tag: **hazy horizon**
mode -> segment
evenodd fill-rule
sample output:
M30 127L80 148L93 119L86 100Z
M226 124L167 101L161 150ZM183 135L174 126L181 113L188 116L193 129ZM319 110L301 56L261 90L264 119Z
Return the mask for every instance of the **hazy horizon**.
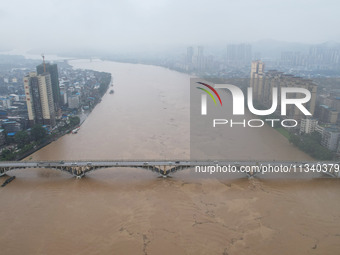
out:
M101 0L101 2L73 0L69 1L43 0L30 1L15 0L2 2L0 9L0 25L3 39L0 45L0 49L33 49L41 52L56 51L85 50L119 52L127 52L150 51L167 48L201 44L212 45L224 45L228 43L238 43L242 42L251 43L261 40L272 40L288 42L315 44L331 41L340 42L340 33L337 27L340 22L340 17L338 13L340 3L333 0L322 1L318 0L282 1L263 0L259 1L246 0L236 1L204 1L152 0L140 1L136 0L120 1Z

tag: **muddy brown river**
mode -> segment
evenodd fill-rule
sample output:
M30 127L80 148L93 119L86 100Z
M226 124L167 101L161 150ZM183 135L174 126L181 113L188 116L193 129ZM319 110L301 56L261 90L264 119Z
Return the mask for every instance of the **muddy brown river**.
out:
M94 171L79 180L55 170L41 169L16 170L9 173L18 177L4 188L0 188L0 254L82 255L93 254L103 255L108 254L220 254L229 255L238 254L338 254L340 249L340 183L338 179L317 178L297 179L253 178L229 178L223 174L217 175L198 174L191 169L175 173L171 178L159 178L157 174L141 169L114 168ZM99 61L77 60L70 63L75 67L111 72L114 78L114 94L106 94L81 127L78 134L69 134L31 155L31 160L152 159L188 159L190 155L189 130L189 76L160 67ZM240 159L267 159L299 161L310 160L308 156L294 148L282 135L268 126L245 133L231 132L229 157Z

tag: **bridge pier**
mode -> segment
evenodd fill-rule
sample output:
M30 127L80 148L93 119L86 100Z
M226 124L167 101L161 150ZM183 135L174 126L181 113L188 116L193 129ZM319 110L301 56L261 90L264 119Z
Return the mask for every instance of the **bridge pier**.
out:
M6 175L6 173L9 169L4 168L0 168L0 176ZM7 171L6 172L6 170L7 170Z
M163 166L163 170L161 170L161 166L159 166L160 171L159 172L162 176L163 178L167 178L169 174L171 172L169 169L168 171L166 166Z
M257 174L258 172L257 171L253 171L253 169L251 169L250 172L248 172L246 173L249 179L253 179Z
M85 176L85 173L83 172L77 172L72 174L74 175L73 176L77 178L75 179L80 179Z
M78 171L73 175L77 178L75 179L80 179L85 176L85 173L82 171Z
M256 176L255 175L250 173L246 173L248 178L248 179L252 179Z
M331 176L336 178L340 178L340 172L336 172L334 171L332 172L331 172L330 176L331 174Z

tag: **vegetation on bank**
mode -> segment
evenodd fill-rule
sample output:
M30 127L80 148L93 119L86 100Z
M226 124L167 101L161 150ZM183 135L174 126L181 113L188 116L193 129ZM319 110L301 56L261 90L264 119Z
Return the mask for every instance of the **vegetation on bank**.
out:
M101 97L105 94L108 89L109 86L111 82L112 76L111 78L111 73L101 72L100 71L100 76L98 77L97 78L100 85L99 88L99 92Z
M69 131L80 124L80 118L77 116L71 116L73 117L69 117L68 120L63 126L59 125L57 130L59 131L57 132L64 133Z
M314 132L310 134L304 134L299 136L295 134L290 134L290 136L289 141L299 148L300 149L308 154L314 158L318 160L332 160L334 157L334 153L321 145L321 136L318 132Z
M278 130L277 131L288 139L290 139L291 135L291 133L289 131L282 127L278 127L274 129Z
M291 131L283 127L279 121L275 121L273 128L277 130L281 134L286 137L289 141L291 143L312 157L317 160L332 160L335 155L333 152L326 148L321 145L322 138L320 133L314 132L310 134L298 134L296 129ZM268 116L259 116L262 120L267 119L281 119L281 117L275 114L272 114ZM254 102L254 107L261 110L266 109L260 104Z
M5 161L8 160L15 160L19 154L20 155L21 155L33 149L40 144L44 142L47 137L48 137L47 130L40 125L34 125L30 130L20 131L15 134L15 136L10 138L7 136L6 144L9 145L13 144L12 149L7 148L2 151L0 155L0 159Z
M47 130L41 125L37 124L33 126L30 130L20 131L15 134L15 136L10 138L7 135L6 145L13 145L12 148L7 148L2 151L0 155L0 160L5 161L16 160L20 158L24 155L29 152L34 152L38 148L51 142L57 138L70 131L75 127L79 125L81 119L77 116L69 117L69 120L67 124L59 128L55 131L49 134Z

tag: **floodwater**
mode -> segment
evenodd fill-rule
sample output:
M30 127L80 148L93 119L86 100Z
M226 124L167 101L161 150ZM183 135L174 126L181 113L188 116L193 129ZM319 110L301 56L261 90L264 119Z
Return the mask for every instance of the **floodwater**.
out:
M79 181L64 173L47 169L12 170L8 175L16 175L16 179L0 191L0 231L0 254L101 254L290 254L337 254L340 248L340 206L338 202L340 187L338 179L308 179L228 178L224 175L212 176L195 173L193 169L176 173L170 178L158 178L158 174L139 169L114 168L94 171ZM110 72L114 75L114 95L106 94L81 127L78 135L68 134L32 155L32 160L121 159L189 159L189 76L159 67L98 61L78 60L70 63L75 67ZM285 138L269 127L242 134L239 140L234 137L236 149L230 151L228 155L240 159L254 158L258 155L268 155L268 159L295 160L310 160L308 156L291 146ZM246 144L251 146L239 146L240 141Z

